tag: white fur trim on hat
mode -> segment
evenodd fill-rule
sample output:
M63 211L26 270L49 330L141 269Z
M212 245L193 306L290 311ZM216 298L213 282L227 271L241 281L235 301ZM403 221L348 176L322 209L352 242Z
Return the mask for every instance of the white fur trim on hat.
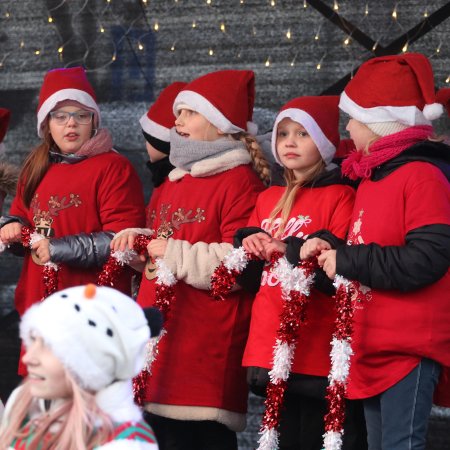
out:
M206 98L196 92L188 90L182 90L177 96L174 102L173 109L174 114L178 117L179 115L179 110L185 108L195 111L201 114L210 122L222 132L230 134L247 131L236 126L231 122Z
M158 139L166 142L170 142L170 129L163 126L155 122L148 117L146 113L140 118L139 122L144 132Z
M272 152L276 161L280 165L282 165L277 153L276 147L277 133L277 129L279 122L285 118L289 118L294 121L302 125L311 137L318 149L327 167L330 164L334 156L336 149L332 142L328 139L312 116L303 110L295 108L288 108L279 113L275 121L272 134Z
M344 91L340 97L339 108L353 118L362 123L397 122L410 126L419 125L431 125L431 123L423 113L415 106L405 106L401 107L389 106L381 106L369 108L363 108L353 101Z
M444 108L442 104L438 103L435 103L431 104L426 104L423 110L423 113L426 119L430 120L434 120L439 118L443 113L444 112Z
M57 91L46 99L37 113L37 130L38 136L42 138L43 136L41 127L48 114L52 111L59 102L66 100L73 100L92 109L97 112L99 122L98 126L100 129L100 111L98 105L91 95L90 95L85 91L77 89L63 89L58 91Z

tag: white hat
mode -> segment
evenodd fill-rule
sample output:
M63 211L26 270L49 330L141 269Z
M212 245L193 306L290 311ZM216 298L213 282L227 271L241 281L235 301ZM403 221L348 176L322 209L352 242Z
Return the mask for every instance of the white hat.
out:
M150 337L150 330L144 310L131 298L112 288L89 285L73 287L54 293L41 303L35 304L25 312L20 327L20 333L25 345L29 346L32 331L39 335L83 388L97 391L117 380L127 380L137 375L144 365L145 353L145 346Z

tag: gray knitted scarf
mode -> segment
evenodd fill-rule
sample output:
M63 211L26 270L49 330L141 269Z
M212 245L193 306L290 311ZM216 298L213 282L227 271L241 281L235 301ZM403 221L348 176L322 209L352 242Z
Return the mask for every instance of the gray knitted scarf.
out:
M181 136L176 131L173 127L170 132L170 145L171 149L169 157L171 163L175 167L183 170L190 171L193 165L198 162L203 160L215 158L231 151L238 149L242 149L246 150L246 146L243 142L234 140L226 137L213 141L205 141L191 140Z

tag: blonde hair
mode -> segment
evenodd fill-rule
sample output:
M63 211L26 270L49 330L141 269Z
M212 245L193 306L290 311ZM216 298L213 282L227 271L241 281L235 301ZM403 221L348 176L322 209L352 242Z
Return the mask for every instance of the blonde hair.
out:
M313 183L317 176L325 170L325 161L321 158L315 165L311 167L305 175L301 179L297 179L293 170L291 169L284 168L284 178L286 182L286 188L282 196L278 201L271 213L269 218L269 222L271 226L271 229L273 229L275 219L281 211L281 222L275 235L276 238L280 237L284 231L285 227L294 204L297 195L301 187L305 186L306 184Z
M248 133L244 132L238 132L240 133L231 134L231 137L235 140L240 141L244 143L251 157L254 169L260 178L267 187L270 183L270 166L263 154L262 150L255 137Z
M113 425L110 417L100 409L96 402L94 393L89 392L81 388L66 369L66 376L72 388L73 395L58 408L48 414L42 414L33 420L34 426L27 430L25 429L30 423L29 413L32 406L38 400L30 394L30 382L26 379L18 393L7 420L7 425L0 434L0 445L4 448L12 444L13 440L17 438L30 440L27 446L28 450L48 450L53 449L76 450L90 450L108 441L113 435ZM52 437L44 443L44 438L48 435ZM53 432L52 427L57 424L57 431Z

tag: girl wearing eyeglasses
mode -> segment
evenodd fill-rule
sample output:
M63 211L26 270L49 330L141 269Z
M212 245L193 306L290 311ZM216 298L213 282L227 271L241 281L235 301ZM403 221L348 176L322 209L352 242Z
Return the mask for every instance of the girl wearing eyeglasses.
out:
M43 270L42 265L50 261L59 265L57 290L96 281L99 271L109 255L109 243L115 233L126 227L143 227L145 223L142 189L138 176L128 160L113 150L111 136L107 129L101 127L101 118L94 91L81 67L56 69L46 73L40 93L37 115L37 132L42 141L26 158L20 175L17 193L8 216L1 218L0 240L12 251L24 250L20 243L22 227L28 225L46 238L34 243L31 250L26 250L22 271L15 294L15 306L21 316L28 307L42 299L44 295ZM131 271L126 271L114 287L130 294Z

